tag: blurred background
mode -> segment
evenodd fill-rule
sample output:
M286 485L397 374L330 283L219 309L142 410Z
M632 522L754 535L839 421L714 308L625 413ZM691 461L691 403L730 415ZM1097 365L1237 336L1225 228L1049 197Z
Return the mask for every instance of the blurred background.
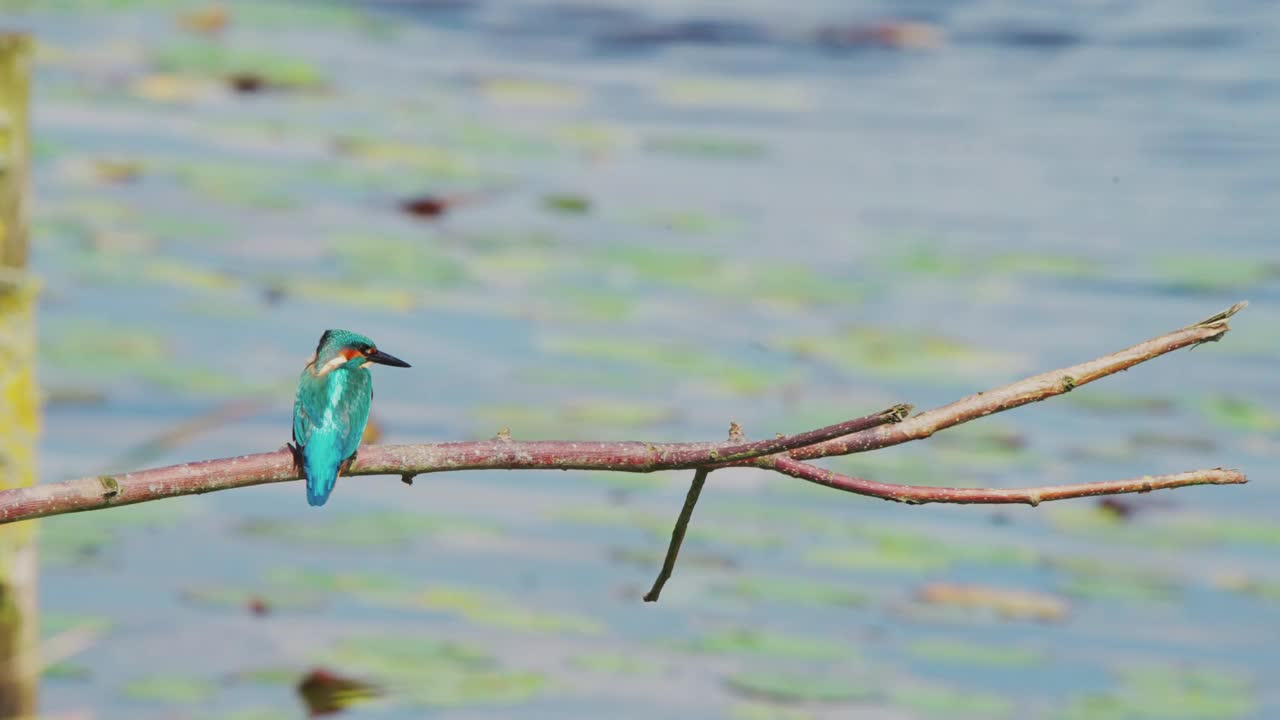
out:
M32 266L41 278L38 357L44 417L39 476L45 481L276 449L289 439L293 382L326 327L360 330L414 368L376 371L373 443L485 438L507 425L515 438L719 440L735 419L753 440L817 427L907 401L922 409L1038 371L1086 360L1252 300L1224 342L1169 356L1064 396L878 453L829 460L829 467L889 482L975 486L1078 482L1223 466L1246 470L1252 484L1023 508L897 507L746 469L712 475L673 580L656 606L639 601L658 567L689 476L504 472L343 480L323 511L310 509L297 482L51 519L40 523L42 633L81 640L44 670L41 705L49 717L273 719L336 709L351 718L1223 718L1280 717L1280 691L1270 679L1280 600L1277 362L1280 8L1262 0L915 1L535 0L305 1L1 0L0 27L34 33Z

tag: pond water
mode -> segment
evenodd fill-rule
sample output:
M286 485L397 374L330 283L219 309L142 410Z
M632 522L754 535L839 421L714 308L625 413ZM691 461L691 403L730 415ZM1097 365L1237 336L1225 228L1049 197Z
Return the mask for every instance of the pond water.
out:
M1027 508L897 507L746 469L712 474L675 575L658 605L642 603L687 486L688 474L486 473L341 480L328 506L314 511L295 482L42 521L42 605L49 637L82 627L94 642L48 670L42 700L50 716L265 719L306 716L295 686L315 667L378 685L382 697L347 708L347 717L556 718L1259 718L1280 716L1274 639L1280 607L1277 336L1280 104L1278 6L1260 1L893 2L583 2L463 0L205 4L140 0L6 0L2 24L36 33L34 262L43 279L41 370L47 401L41 475L48 481L277 448L289 438L293 380L325 327L355 328L414 366L375 372L377 443L486 438L507 425L515 438L720 439L733 419L754 438L818 427L905 401L923 409L1026 375L1104 354L1251 300L1224 342L1174 354L1058 398L882 452L829 461L830 467L893 483L1012 486L1099 480L1221 466L1243 468L1251 484ZM955 582L990 590L979 609L939 601Z

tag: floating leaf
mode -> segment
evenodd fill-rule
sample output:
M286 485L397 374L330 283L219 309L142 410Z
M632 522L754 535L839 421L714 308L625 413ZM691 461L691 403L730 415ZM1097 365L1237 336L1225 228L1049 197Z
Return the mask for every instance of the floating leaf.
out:
M755 110L796 112L813 110L817 101L807 87L783 85L776 83L747 82L705 78L701 79L679 79L660 84L656 91L661 102L678 107L710 107Z
M1001 718L1014 717L1015 705L1010 699L996 694L955 690L950 688L913 686L908 688L897 689L891 694L894 704L919 712L942 718L970 717L985 720L994 720Z
M632 653L614 652L595 652L576 655L570 658L569 662L574 668L595 672L626 676L641 675L655 675L663 672L666 668L663 664L649 659L638 657Z
M206 585L183 590L181 596L184 601L201 607L227 609L259 615L278 610L312 609L320 605L320 598L314 594L282 588L241 588L229 586Z
M473 522L398 511L364 513L344 512L326 513L322 519L309 518L305 520L251 519L240 523L239 531L250 536L314 546L319 545L353 547L370 547L405 544L433 535L453 531L488 531L486 527Z
M124 533L136 530L173 527L188 516L193 506L188 501L171 501L164 503L149 503L115 508L112 513L85 513L52 518L42 521L39 536L41 560L52 565L79 566L110 562L114 559L110 550Z
M167 674L156 674L135 680L125 685L120 692L129 699L176 704L193 705L208 703L217 694L217 685L209 680L197 677Z
M759 393L786 381L789 377L787 373L776 374L764 368L755 368L735 362L698 347L656 341L637 344L634 339L597 337L557 338L546 341L543 346L551 352L583 358L651 368L673 379L697 379L716 384L730 392L747 395Z
M457 613L472 623L533 632L563 632L587 634L599 634L604 628L598 621L587 617L535 610L518 603L478 591L454 587L438 586L421 593L416 600L416 604L429 609Z
M46 637L73 630L88 630L98 634L108 631L115 623L110 617L94 615L86 615L59 613L45 611L40 614L41 633Z
M897 571L920 572L940 570L962 562L1017 566L1028 566L1038 561L1039 555L1035 551L1016 546L1002 545L962 544L917 533L872 525L866 525L856 529L856 534L869 540L870 544L861 546L845 544L832 547L819 547L809 551L806 560L818 566L856 570Z
M1245 595L1272 602L1280 603L1280 581L1268 581L1235 574L1225 574L1214 577L1214 586L1220 589Z
M912 642L906 647L907 654L920 659L968 667L979 666L1012 668L1017 667L1025 667L1042 664L1045 660L1043 653L1024 647L973 643L941 638L927 638Z
M644 142L644 147L650 151L668 154L713 159L751 160L758 159L766 155L768 147L757 141L719 136L666 134L649 137Z
M730 711L730 717L734 720L816 720L817 716L807 710L787 707L775 703L759 701L750 701L735 704Z
M1155 266L1158 282L1175 290L1190 293L1222 292L1242 290L1280 278L1280 265L1260 259L1240 258L1230 258L1218 255L1206 256L1172 257L1164 256L1155 258Z
M1128 413L1141 414L1164 415L1174 412L1175 404L1171 398L1148 395L1128 394L1108 388L1104 391L1100 388L1080 388L1066 396L1068 402L1086 411L1101 414L1124 414Z
M284 89L315 89L324 85L324 78L315 66L303 60L274 53L249 50L233 45L201 41L163 47L154 54L153 63L160 72L189 74L203 77L230 78L241 76L258 76L268 85Z
M591 205L590 201L586 196L571 194L555 194L544 196L542 203L545 209L562 214L579 215L589 213Z
M882 692L877 685L848 677L827 676L815 673L799 674L780 672L765 672L746 671L733 674L726 679L726 685L735 694L782 703L812 702L817 703L835 703L876 700L882 697Z
M334 253L341 263L345 274L357 283L376 283L381 286L400 284L408 288L420 289L457 287L470 281L464 264L435 248L426 239L388 239L373 237L341 235L330 240Z
M751 577L739 579L731 583L714 586L713 591L717 594L729 595L754 602L769 601L788 604L823 605L842 607L852 607L864 605L868 599L866 594L849 585L783 578Z
M1245 398L1217 395L1203 400L1202 407L1209 420L1220 427L1231 430L1269 432L1280 428L1280 416L1268 408Z
M87 665L64 661L48 664L41 673L42 680L67 681L85 681L91 679L92 671Z
M602 400L579 400L556 408L549 413L547 407L513 406L481 406L473 408L471 414L481 428L510 427L522 439L546 439L554 437L586 436L587 428L596 435L604 435L665 424L675 419L677 410L667 405L659 405L636 402L615 402Z
M1061 531L1126 546L1140 545L1150 547L1180 548L1232 543L1271 546L1280 545L1280 527L1274 523L1242 517L1217 517L1198 514L1181 514L1163 513L1155 517L1124 521L1113 512L1096 507L1055 509L1048 516L1051 524Z
M1153 665L1145 667L1127 668L1120 672L1120 687L1109 693L1084 695L1075 699L1056 716L1060 720L1227 720L1251 716L1256 712L1258 703L1250 683L1238 673L1206 668L1187 668L1162 665Z
M795 658L819 660L847 659L858 654L849 644L829 640L744 628L735 628L711 634L683 644L684 648L699 653L722 655L756 655L771 658Z
M798 354L817 358L852 371L869 373L879 376L942 380L963 376L984 376L1016 372L1026 364L1025 358L1015 353L999 353L943 337L874 327L860 326L838 333L792 339L783 342L782 347Z
M511 77L483 79L479 86L484 96L493 103L526 107L531 106L566 107L580 105L584 98L584 93L580 88L551 82Z
M497 659L478 649L419 636L401 634L397 636L374 636L350 638L339 643L325 654L325 663L372 677L392 694L416 705L442 707L520 703L536 697L548 686L548 680L540 674L517 670L505 670L499 667Z
M1178 578L1133 564L1127 564L1117 561L1104 561L1087 558L1064 557L1052 560L1052 565L1067 572L1069 577L1063 585L1063 591L1073 596L1104 600L1127 600L1145 603L1175 600L1180 590Z

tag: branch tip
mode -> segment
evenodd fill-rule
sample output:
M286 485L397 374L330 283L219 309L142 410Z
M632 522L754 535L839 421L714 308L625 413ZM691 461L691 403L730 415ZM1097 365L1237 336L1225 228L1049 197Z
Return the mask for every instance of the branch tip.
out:
M1211 317L1201 321L1189 327L1206 327L1218 324L1222 324L1225 326L1224 322L1249 305L1249 301L1240 301L1223 311Z

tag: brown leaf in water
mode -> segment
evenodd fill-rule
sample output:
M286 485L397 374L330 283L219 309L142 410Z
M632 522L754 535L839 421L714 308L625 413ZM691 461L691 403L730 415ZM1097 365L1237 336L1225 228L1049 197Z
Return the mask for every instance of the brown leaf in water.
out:
M933 49L944 45L945 37L941 29L928 23L894 20L888 20L869 24L833 25L821 27L817 34L818 43L826 47L843 50L873 47L900 49Z
M221 33L229 24L231 17L230 9L221 3L213 3L181 14L178 19L178 24L183 30L206 35L216 35Z
M297 688L307 708L309 717L318 717L338 713L355 704L384 695L382 688L374 684L340 675L324 668L315 668L303 677Z
M917 600L930 604L989 610L1006 619L1027 619L1043 621L1060 621L1066 618L1070 610L1068 602L1057 596L1036 591L975 585L935 582L921 587L917 593Z

